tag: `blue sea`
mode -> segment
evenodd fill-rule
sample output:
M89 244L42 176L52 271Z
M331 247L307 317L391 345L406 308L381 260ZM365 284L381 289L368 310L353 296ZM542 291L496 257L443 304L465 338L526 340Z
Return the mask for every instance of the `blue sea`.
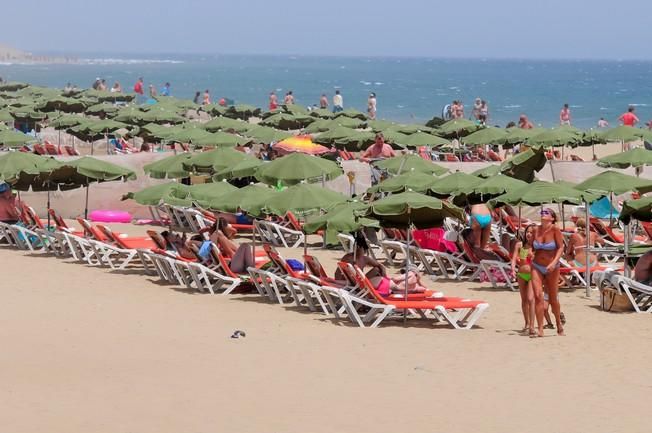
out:
M275 90L281 98L287 90L292 90L299 105L316 105L322 92L328 94L330 100L336 88L340 89L344 97L345 108L354 108L364 111L369 91L377 94L379 118L405 122L424 122L436 115L441 115L442 107L455 99L464 101L467 118L476 96L488 101L490 112L490 123L503 126L525 112L536 125L547 127L557 125L559 109L565 102L570 105L574 125L583 128L594 127L601 116L615 126L619 115L632 105L643 123L652 119L652 62L632 61L481 60L410 58L364 58L342 57L221 55L204 56L173 55L79 55L81 63L65 65L0 65L0 76L10 80L24 81L39 85L62 87L68 82L88 88L96 77L105 78L109 86L118 80L126 90L130 90L138 76L144 76L146 86L153 82L159 89L166 80L171 83L173 96L191 99L195 92L210 89L213 101L225 96L237 102L266 107L269 92Z

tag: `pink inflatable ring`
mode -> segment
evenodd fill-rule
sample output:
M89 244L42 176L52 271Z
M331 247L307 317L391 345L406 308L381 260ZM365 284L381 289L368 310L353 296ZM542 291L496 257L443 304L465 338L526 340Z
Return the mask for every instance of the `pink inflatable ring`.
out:
M94 222L121 223L130 223L132 220L132 215L128 212L124 211L110 210L95 210L89 213L90 220Z

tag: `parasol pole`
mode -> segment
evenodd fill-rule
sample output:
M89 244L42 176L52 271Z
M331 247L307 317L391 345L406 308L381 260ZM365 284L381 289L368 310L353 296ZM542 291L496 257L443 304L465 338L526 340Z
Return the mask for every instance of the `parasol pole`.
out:
M409 251L411 240L411 208L408 206L407 210L408 216L407 238L406 257L405 281L404 286L405 284L404 291L404 300L407 301L408 297L408 275L410 268L410 249ZM408 310L404 309L404 325L407 321L407 311Z
M625 224L624 237L624 273L625 277L629 278L630 276L630 270L628 266L629 244L629 232L630 228L629 223L629 222Z
M587 199L585 202L585 226L586 230L585 235L586 239L585 252L585 275L586 291L585 293L587 298L591 298L591 284L590 277L591 273L590 268L590 218L589 203Z
M88 182L88 178L86 178L86 187L85 202L84 219L87 219L88 217L88 211L89 193L89 187L90 183Z

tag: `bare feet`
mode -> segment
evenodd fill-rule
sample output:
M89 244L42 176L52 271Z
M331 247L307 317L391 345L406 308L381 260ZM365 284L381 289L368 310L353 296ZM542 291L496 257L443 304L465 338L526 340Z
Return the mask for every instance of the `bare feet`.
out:
M557 331L558 336L565 336L565 334L563 328L560 326L558 326L558 333Z

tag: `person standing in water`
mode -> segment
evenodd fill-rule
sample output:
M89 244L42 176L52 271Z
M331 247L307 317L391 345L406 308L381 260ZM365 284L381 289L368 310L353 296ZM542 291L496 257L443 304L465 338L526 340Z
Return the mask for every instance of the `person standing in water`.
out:
M204 93L203 98L202 104L205 105L209 105L211 104L210 93L208 89L206 89Z
M144 98L144 81L142 77L139 77L139 78L135 84L133 90L137 95L137 102L141 104Z
M374 92L373 92L369 94L368 102L367 112L368 110L368 116L370 120L375 120L376 118L377 103L376 96Z
M633 127L639 122L639 118L635 115L634 110L635 112L635 107L631 106L628 109L628 111L621 115L618 119L625 126L629 126Z
M327 94L322 94L320 98L319 105L320 109L328 109L328 105L329 105L327 96L325 95Z
M337 113L343 111L343 98L340 92L340 90L336 90L334 95L333 98L333 113Z
M272 111L277 109L278 107L278 98L274 91L271 91L269 97L269 111Z
M197 105L201 104L200 103L201 93L200 91L196 91L195 95L193 99L193 103Z
M561 110L559 115L560 125L566 125L570 126L571 124L571 115L569 107L569 104L564 104L564 105Z
M289 90L286 94L284 98L284 104L287 105L293 105L295 101L292 90Z

